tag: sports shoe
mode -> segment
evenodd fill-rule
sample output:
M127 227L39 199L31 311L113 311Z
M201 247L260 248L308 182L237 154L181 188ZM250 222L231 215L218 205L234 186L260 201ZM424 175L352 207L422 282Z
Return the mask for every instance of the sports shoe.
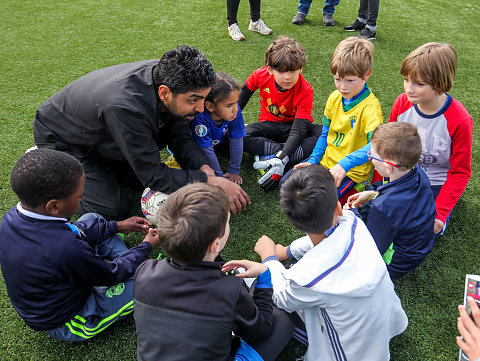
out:
M346 31L350 31L348 32L356 31L360 31L364 29L366 25L366 24L361 22L357 19L356 19L353 24L344 27L345 32Z
M365 27L357 37L360 38L362 38L368 40L372 40L376 39L376 31L372 31L366 27Z
M255 155L254 158L254 163L259 161L263 161L274 158L274 155L262 155L264 156ZM257 172L259 175L258 179L259 178L262 177L266 173L264 169L258 169Z
M236 41L240 41L245 40L245 36L244 36L239 28L237 23L234 23L228 27L228 32L231 38Z
M296 12L298 13L293 17L292 22L294 24L298 25L302 25L305 21L306 15L300 12Z
M249 26L249 30L258 32L264 35L268 35L272 34L272 30L266 26L264 22L260 19L255 22L250 21Z
M335 24L335 22L333 18L332 14L323 14L323 24L326 26L334 26Z

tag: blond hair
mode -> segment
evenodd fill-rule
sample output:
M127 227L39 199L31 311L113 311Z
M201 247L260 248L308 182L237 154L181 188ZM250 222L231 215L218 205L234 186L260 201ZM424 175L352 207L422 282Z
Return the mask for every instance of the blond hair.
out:
M446 43L430 42L419 47L413 51L403 60L400 72L403 77L412 81L422 81L428 84L436 91L440 93L444 93L449 91L453 85L456 73L457 65L457 54L454 48L451 44Z
M282 72L293 71L303 68L305 66L307 58L305 50L299 42L291 38L284 36L279 36L268 48L265 54L265 64L275 70Z
M338 44L334 52L333 52L330 64L330 69L333 75L337 75L341 78L349 75L363 78L372 67L374 50L374 46L371 41L351 36L345 39Z

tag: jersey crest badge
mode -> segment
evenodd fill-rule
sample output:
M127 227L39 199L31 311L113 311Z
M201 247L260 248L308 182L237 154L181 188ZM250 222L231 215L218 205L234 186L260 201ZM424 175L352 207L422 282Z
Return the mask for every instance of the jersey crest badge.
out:
M198 137L205 137L208 132L208 130L206 126L202 124L195 126L195 132Z
M264 91L269 94L270 94L270 92L269 88L264 88L263 91Z
M277 116L281 113L280 110L276 104L272 104L268 106L270 113L276 116Z

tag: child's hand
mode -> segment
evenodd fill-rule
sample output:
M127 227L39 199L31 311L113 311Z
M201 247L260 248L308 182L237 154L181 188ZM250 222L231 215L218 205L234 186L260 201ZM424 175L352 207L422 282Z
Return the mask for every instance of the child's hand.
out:
M226 272L232 269L237 269L241 267L245 268L245 272L236 274L237 277L244 278L249 278L256 277L266 271L268 267L260 263L247 260L233 260L224 264L222 268L222 272Z
M343 208L347 210L352 208L361 207L366 203L373 199L377 192L373 191L366 191L358 193L349 196Z
M457 336L456 340L457 344L466 354L470 360L477 360L480 356L480 328L477 326L480 325L480 311L476 301L472 297L468 297L468 301L475 323L473 322L464 306L458 306L460 316L457 321L457 327L462 337Z
M223 175L225 176L224 177L237 184L240 185L244 182L243 181L240 175L236 174L234 174L227 173Z
M297 164L293 167L295 169L293 170L298 169L308 166L313 165L309 162L305 162Z
M337 163L335 166L330 169L330 172L334 178L336 183L336 187L338 188L340 186L341 182L344 178L346 176L346 172L343 167L339 164Z
M284 246L280 244L276 244L275 246L276 250L276 254L280 261L283 261L288 259L287 252L287 247Z
M438 219L435 219L434 226L434 233L437 234L442 231L442 230L444 227L444 222Z
M257 242L255 246L255 251L260 257L263 260L271 256L275 256L276 254L276 247L274 241L265 235L263 235Z
M135 231L138 232L145 234L148 232L150 226L153 224L149 222L149 221L142 217L134 216L122 221L117 221L117 228L118 232L123 233L127 233Z
M145 238L144 238L143 242L147 242L151 244L152 246L152 248L158 246L160 242L159 239L157 229L153 228L150 228Z

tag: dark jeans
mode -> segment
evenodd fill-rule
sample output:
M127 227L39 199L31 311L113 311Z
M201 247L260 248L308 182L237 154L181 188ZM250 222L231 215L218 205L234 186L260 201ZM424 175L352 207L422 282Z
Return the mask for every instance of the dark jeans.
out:
M269 155L274 154L283 148L283 146L289 136L293 122L285 123L280 123L269 121L263 121L256 123L250 124L246 126L246 135L244 138L244 151L251 154L258 155ZM303 155L294 163L298 162L305 157L311 154L320 135L322 130L322 126L317 124L309 123L309 127L305 138L301 144Z
M365 23L372 31L376 31L376 22L378 17L379 7L379 0L360 0L360 4L358 12L358 19Z
M240 0L227 0L227 18L229 26L237 22L237 14ZM252 22L257 22L260 18L260 4L261 0L249 0L250 6L250 14Z

